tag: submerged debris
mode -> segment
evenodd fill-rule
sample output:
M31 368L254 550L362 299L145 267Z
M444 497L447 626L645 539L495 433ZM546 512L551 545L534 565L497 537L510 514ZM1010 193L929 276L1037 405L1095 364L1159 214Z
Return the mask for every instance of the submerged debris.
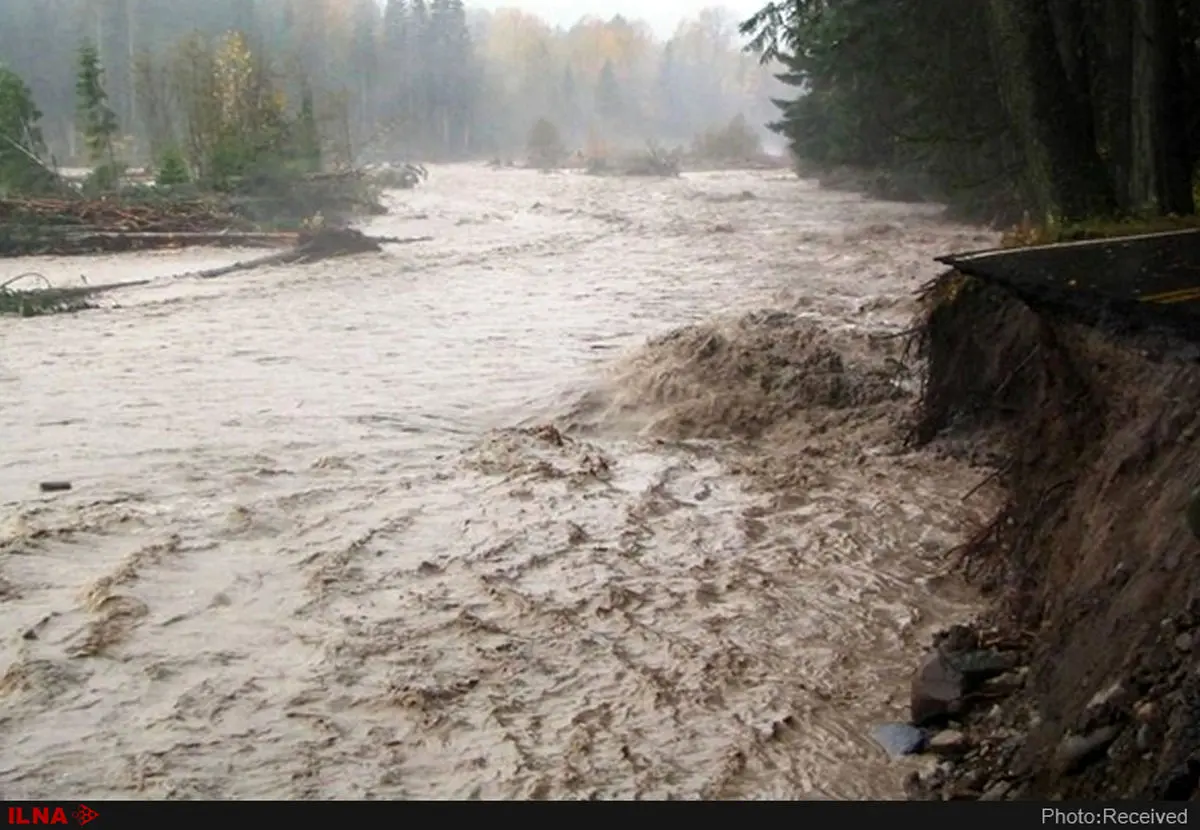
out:
M380 251L383 244L407 244L428 241L431 237L373 237L354 229L324 228L280 237L294 240L295 244L289 249L220 267L174 276L207 279L268 266L294 263L307 264L330 258ZM0 315L32 316L81 310L94 307L89 301L90 297L124 288L146 285L158 278L148 278L104 284L63 287L53 286L41 274L27 273L0 284ZM10 286L20 279L39 277L43 287L25 290L15 290Z

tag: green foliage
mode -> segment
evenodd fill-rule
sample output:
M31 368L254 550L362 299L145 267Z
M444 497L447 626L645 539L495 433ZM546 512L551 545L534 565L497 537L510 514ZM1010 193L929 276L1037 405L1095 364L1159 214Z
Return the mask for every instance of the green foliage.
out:
M182 112L185 138L182 152L198 183L207 188L228 192L267 187L272 189L298 176L319 171L322 165L321 140L313 94L305 82L301 84L299 111L289 114L282 86L262 52L254 50L243 33L231 31L212 41L193 34L177 45L167 69L173 80L173 91Z
M290 146L289 150L296 167L302 171L312 173L320 170L322 163L321 141L316 118L312 90L305 84L302 93L300 110L291 128Z
M1077 241L1114 238L1136 235L1188 230L1200 230L1200 216L1156 216L1118 219L1102 217L1072 222L1065 222L1054 219L1038 224L1026 220L1018 223L1006 231L1001 240L1001 246L1014 248Z
M120 190L121 179L125 172L124 166L118 163L103 163L98 165L90 172L83 184L83 193L88 196L96 196Z
M927 175L938 190L956 202L988 202L1004 191L1013 172L1006 116L998 93L995 73L987 55L988 34L983 4L941 0L893 0L887 4L865 0L795 0L785 3L772 3L742 25L742 32L752 36L752 47L780 61L785 68L779 79L799 90L795 99L777 102L783 115L771 128L788 138L795 158L822 166L848 165Z
M53 191L57 185L57 177L47 169L41 159L46 152L41 130L38 125L41 115L34 102L29 88L19 76L0 65L0 195L31 195Z
M164 150L159 159L157 167L157 173L155 182L158 187L173 187L191 182L185 158L177 146L171 146Z
M897 173L923 190L977 214L1029 211L1081 219L1094 215L1192 214L1195 210L1194 181L1200 150L1200 7L1192 0L1149 0L1145 3L1009 0L963 3L958 0L789 0L770 3L740 27L755 50L784 64L781 80L797 89L793 99L778 102L782 116L773 128L788 138L795 158L810 165L866 167ZM1130 40L1128 32L1154 30L1155 36Z
M527 147L530 163L541 168L551 168L560 165L566 156L566 148L558 128L554 123L545 118L540 118L533 125L528 136Z
M96 184L110 180L115 184L118 175L114 145L119 128L116 116L108 104L108 97L104 85L104 73L96 46L89 41L85 41L79 48L76 81L77 111L77 124L88 148L90 159L93 163L107 163L109 170L97 179Z
M762 154L762 141L740 113L724 126L710 128L699 135L693 142L692 152L695 157L704 160L732 162L749 160L757 158Z

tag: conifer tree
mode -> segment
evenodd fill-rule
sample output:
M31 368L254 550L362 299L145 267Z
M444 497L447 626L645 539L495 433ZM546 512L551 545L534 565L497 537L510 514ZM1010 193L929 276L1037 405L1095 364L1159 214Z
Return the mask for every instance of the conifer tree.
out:
M99 166L96 172L97 183L113 184L118 174L114 142L119 128L116 116L108 103L108 96L104 86L104 71L101 65L97 48L88 40L79 47L76 81L77 109L77 126L82 134L89 153L89 160L107 169L102 172Z

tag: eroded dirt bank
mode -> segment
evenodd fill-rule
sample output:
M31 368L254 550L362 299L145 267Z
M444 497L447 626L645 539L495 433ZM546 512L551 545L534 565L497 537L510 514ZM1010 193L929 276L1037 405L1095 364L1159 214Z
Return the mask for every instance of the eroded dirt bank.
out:
M393 212L363 229L384 236L430 235L430 243L222 280L169 279L108 296L101 311L4 322L0 375L0 519L0 696L0 788L8 798L84 797L199 798L898 798L902 775L868 736L871 723L901 716L908 671L932 632L972 610L972 598L941 578L945 551L996 508L986 492L962 501L979 476L959 460L905 450L899 428L917 390L902 348L914 289L934 274L933 255L980 246L989 238L940 220L937 207L884 204L819 189L786 173L714 173L651 181L464 167L435 168L421 189L389 195ZM174 273L245 258L244 252L186 253L0 263L69 285ZM37 481L71 479L71 493L40 496Z
M960 756L944 761L935 772L909 780L909 795L918 798L1193 798L1200 778L1200 548L1185 519L1190 491L1200 474L1200 350L1167 334L1112 335L1039 313L999 290L948 274L931 296L933 308L924 337L930 360L919 439L953 451L969 444L984 448L1007 494L1007 507L960 551L968 574L994 594L994 610L977 628L1020 666L991 688L985 684L960 721Z

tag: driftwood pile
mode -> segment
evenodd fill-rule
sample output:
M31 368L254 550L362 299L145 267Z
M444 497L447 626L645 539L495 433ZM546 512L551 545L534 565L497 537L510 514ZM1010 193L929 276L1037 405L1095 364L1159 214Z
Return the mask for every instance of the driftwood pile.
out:
M84 231L158 233L207 232L234 229L249 229L249 224L211 202L203 200L178 201L165 199L144 203L103 199L0 199L0 224L27 224Z
M35 255L81 255L202 245L227 247L274 246L295 242L296 232L318 217L322 227L347 227L357 216L386 214L387 208L378 201L378 187L364 171L355 169L317 173L285 180L264 176L250 177L232 182L230 192L185 198L184 192L166 192L149 197L0 199L0 257ZM408 165L403 173L421 181L427 174L423 167ZM286 234L273 233L281 228L294 231Z
M178 247L189 245L244 246L280 244L273 236L253 231L253 224L211 202L200 200L157 200L145 203L104 199L0 199L0 256L17 256L42 254L71 255Z

